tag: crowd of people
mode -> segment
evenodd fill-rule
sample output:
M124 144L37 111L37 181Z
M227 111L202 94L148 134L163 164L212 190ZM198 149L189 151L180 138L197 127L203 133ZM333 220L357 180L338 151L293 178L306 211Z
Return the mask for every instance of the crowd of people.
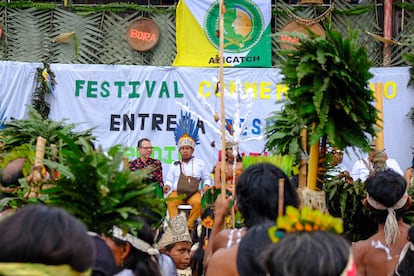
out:
M157 184L159 196L166 199L167 210L165 216L157 218L163 222L155 229L148 218L138 217L134 218L142 226L135 229L114 225L108 233L91 233L82 222L63 209L42 204L28 205L12 213L2 210L0 221L0 275L88 275L123 276L146 275L162 276L203 275L367 275L413 275L414 249L414 228L404 222L403 218L411 204L411 197L406 193L412 181L412 167L403 173L395 160L388 158L384 151L377 151L373 143L368 158L358 160L350 171L342 165L343 151L336 148L329 148L328 155L330 178L341 178L350 183L357 180L364 181L367 195L364 204L368 214L378 224L378 231L367 239L352 243L341 236L342 221L324 213L302 207L296 187L281 169L270 163L257 163L244 169L236 145L230 142L225 145L225 170L223 174L220 160L211 170L205 162L194 156L198 139L197 128L188 121L188 117L182 116L175 133L180 159L173 163L164 178L161 162L153 157L151 139L141 138L136 145L140 156L128 163L130 171L147 170L148 175L144 182ZM6 197L18 187L27 159L20 158L10 162L3 170L1 181L1 196ZM227 218L236 210L243 219L242 226L230 227ZM202 196L208 193L216 195L207 207L202 205ZM182 204L190 206L188 212L179 211ZM225 196L221 196L222 185L227 192ZM186 126L185 131L180 125Z

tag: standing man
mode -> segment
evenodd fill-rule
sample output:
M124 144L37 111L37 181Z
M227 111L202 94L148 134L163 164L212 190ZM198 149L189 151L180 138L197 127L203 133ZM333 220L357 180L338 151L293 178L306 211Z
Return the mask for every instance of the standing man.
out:
M167 205L170 220L178 215L178 205L185 204L191 205L191 210L187 221L189 230L192 231L194 227L194 221L200 216L202 211L201 204L201 191L204 193L213 184L210 175L210 171L203 160L194 157L193 155L196 144L199 144L198 129L195 122L191 118L190 114L181 112L181 117L174 132L176 143L178 147L181 159L174 162L169 169L164 186L163 191L168 197Z
M150 183L157 182L162 190L164 184L163 181L162 166L160 161L151 157L153 149L151 142L148 138L143 138L138 141L137 146L140 156L136 159L129 162L130 171L134 171L140 169L147 169L149 168L153 170L151 172L148 180Z
M129 166L131 171L148 169L150 172L148 177L144 183L158 183L155 192L158 197L163 198L163 188L164 184L163 180L162 165L160 161L151 157L153 149L151 142L148 138L141 138L137 144L137 148L140 154L138 158L133 160L129 162ZM163 216L161 214L154 212L149 208L145 210L147 211L146 218L147 222L152 226L156 226L158 222L162 220Z

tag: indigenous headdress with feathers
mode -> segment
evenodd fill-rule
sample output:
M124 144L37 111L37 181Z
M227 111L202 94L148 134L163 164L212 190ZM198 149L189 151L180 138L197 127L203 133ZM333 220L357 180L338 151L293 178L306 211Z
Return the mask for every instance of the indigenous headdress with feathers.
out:
M198 129L195 121L191 118L191 114L189 112L185 113L184 114L182 110L181 113L181 117L178 121L176 128L174 132L175 140L178 147L179 149L183 146L189 146L193 148L194 149L197 143L198 145L199 143Z
M269 236L273 243L276 243L287 234L298 231L301 232L326 231L329 231L340 235L343 231L343 223L341 219L332 216L324 213L318 209L311 209L310 207L306 206L299 210L292 206L287 206L285 215L277 217L276 225L269 228Z

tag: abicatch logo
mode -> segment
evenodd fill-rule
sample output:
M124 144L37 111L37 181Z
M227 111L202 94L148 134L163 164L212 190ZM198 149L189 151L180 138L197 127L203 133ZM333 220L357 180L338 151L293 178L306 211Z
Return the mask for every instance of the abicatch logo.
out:
M255 45L262 37L264 29L264 22L262 13L258 6L254 3L248 0L236 0L232 1L225 1L225 7L226 11L224 14L224 51L234 53L247 51ZM209 8L206 16L204 20L204 28L210 42L218 49L219 47L219 1L215 1Z

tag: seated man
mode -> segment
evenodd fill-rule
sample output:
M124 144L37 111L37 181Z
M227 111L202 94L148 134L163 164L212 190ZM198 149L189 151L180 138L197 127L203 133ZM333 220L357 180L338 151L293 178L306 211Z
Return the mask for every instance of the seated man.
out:
M171 200L167 201L167 207L170 220L178 215L178 205L185 204L191 205L191 210L188 219L188 229L193 230L195 220L201 216L202 209L201 206L201 197L200 188L204 192L212 185L209 171L204 161L193 156L195 145L198 144L198 130L194 121L191 118L189 113L185 115L181 114L181 118L178 123L175 132L175 139L181 156L181 160L175 161L170 167L164 184L163 191Z
M375 165L375 157L379 155L383 152L385 153L384 150L378 151L376 148L376 143L374 139L370 143L370 151L368 157L359 159L353 166L350 173L351 177L355 181L359 179L364 183L369 176L374 174L377 169L378 165ZM385 159L385 165L387 169L391 169L400 174L400 175L404 175L398 163L395 159L390 158L385 154L381 154Z

